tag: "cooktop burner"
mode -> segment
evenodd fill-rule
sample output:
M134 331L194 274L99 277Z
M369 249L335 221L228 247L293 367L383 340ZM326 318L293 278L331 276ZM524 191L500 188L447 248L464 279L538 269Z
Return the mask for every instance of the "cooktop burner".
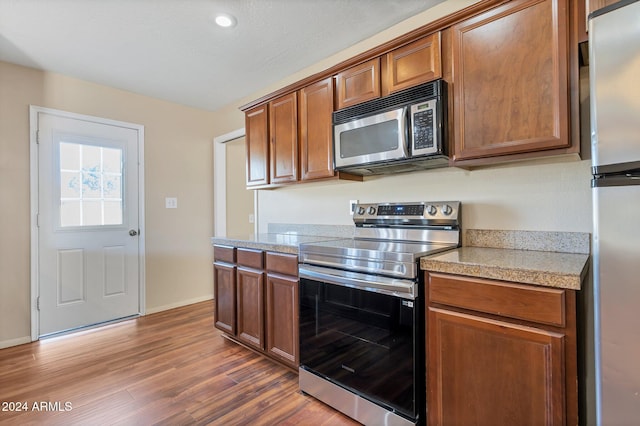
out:
M300 263L367 273L414 279L418 273L417 260L421 257L452 249L460 245L460 202L416 202L404 203L360 204L356 206L353 219L356 227L353 239L339 239L300 245Z

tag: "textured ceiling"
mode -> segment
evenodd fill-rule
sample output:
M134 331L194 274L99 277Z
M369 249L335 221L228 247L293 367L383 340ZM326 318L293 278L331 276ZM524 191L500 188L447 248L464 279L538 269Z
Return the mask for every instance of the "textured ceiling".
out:
M59 73L129 91L203 109L214 110L250 95L292 74L435 5L443 0L0 0L0 60ZM229 13L237 17L238 25L232 29L222 29L213 24L213 16L219 12Z

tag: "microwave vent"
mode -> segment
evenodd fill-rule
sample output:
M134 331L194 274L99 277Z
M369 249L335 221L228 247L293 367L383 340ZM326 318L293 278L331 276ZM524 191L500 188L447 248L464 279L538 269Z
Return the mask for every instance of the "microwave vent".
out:
M373 113L401 107L405 105L414 103L423 100L434 98L441 96L443 88L443 80L440 79L417 86L389 95L385 97L372 100L337 111L333 113L333 124L340 124L358 117L367 115Z

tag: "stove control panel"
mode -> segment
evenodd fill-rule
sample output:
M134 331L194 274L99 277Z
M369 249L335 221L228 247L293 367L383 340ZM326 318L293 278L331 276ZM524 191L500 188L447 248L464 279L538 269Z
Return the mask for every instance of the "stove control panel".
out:
M428 225L431 224L437 225L448 224L456 225L459 223L461 202L457 201L446 201L442 202L417 202L395 203L361 203L356 206L353 219L356 225L371 224L385 225L404 224Z

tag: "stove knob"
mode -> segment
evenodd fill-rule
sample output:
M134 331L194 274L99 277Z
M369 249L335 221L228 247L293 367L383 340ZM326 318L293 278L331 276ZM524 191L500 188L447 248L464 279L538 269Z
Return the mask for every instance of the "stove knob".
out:
M426 212L431 216L434 216L437 212L437 210L435 206L431 205L427 205L425 208Z
M376 208L372 206L370 208L369 206L368 213L370 215L374 215L376 212Z
M441 211L444 215L448 215L447 216L451 214L453 210L451 206L447 204L446 204L442 206Z
M359 215L363 215L365 212L365 208L363 207L359 207L357 212Z

